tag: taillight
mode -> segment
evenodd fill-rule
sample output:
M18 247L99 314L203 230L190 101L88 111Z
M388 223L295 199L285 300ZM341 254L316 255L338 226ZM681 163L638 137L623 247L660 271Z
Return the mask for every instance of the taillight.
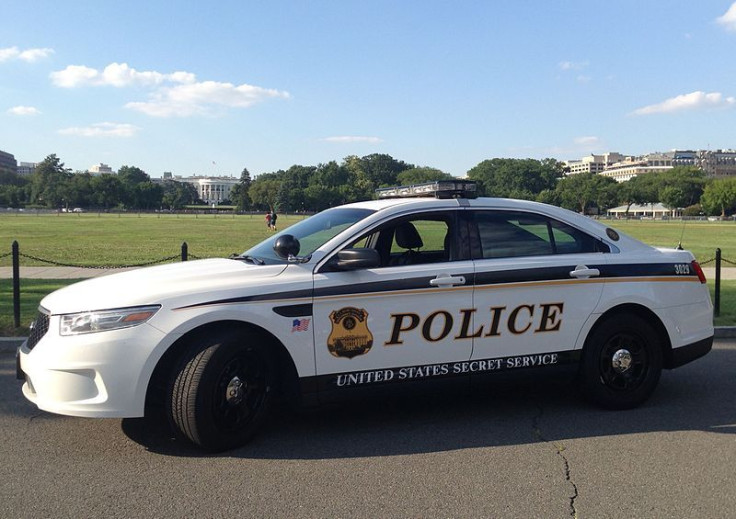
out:
M701 267L698 263L698 262L694 260L691 262L691 266L697 275L699 280L701 284L705 284L706 282L706 278L704 273Z

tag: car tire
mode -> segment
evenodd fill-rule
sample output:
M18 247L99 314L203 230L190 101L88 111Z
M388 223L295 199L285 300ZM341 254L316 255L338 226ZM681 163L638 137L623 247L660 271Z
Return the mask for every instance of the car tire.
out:
M257 337L233 331L225 331L192 340L174 371L170 385L168 403L169 416L177 432L200 447L215 452L231 449L244 444L252 437L267 415L271 402L275 369L267 350Z
M635 314L626 314L612 317L597 325L586 341L581 362L580 383L584 395L595 404L608 409L630 409L638 406L648 399L656 387L662 371L663 357L661 340L654 328L645 320Z

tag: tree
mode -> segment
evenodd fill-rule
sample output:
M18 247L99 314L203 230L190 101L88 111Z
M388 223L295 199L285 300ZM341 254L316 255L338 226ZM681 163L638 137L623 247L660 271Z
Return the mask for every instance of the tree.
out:
M248 193L253 205L259 210L269 210L275 207L278 196L281 183L277 178L275 174L261 174L252 183Z
M592 173L581 173L568 176L559 181L556 189L561 206L585 214L590 207L596 207L601 211L616 204L616 181L611 178Z
M96 206L107 210L115 207L123 203L125 196L125 190L123 184L117 176L112 174L104 174L92 177L90 184L92 191L92 203Z
M720 214L721 217L725 217L728 212L732 212L736 207L736 177L714 180L708 183L705 188L701 199L701 203L704 210L709 214Z
M64 197L62 190L65 185L71 177L71 173L69 169L64 168L64 164L60 160L55 154L51 154L38 164L31 178L31 202L51 208L57 208L62 206Z
M194 204L198 199L197 189L192 184L185 182L180 182L172 180L168 180L163 183L163 191L162 204L172 210L177 210L182 208L186 205Z
M137 167L124 165L118 171L118 177L124 185L131 187L141 183L151 181L150 176L141 169Z
M232 204L236 205L236 211L245 211L251 208L251 201L248 193L252 182L250 174L247 168L243 168L239 182L232 189L230 193L230 200Z
M661 184L659 191L659 200L667 207L672 209L686 207L694 204L698 202L702 194L705 183L705 173L700 169L693 167L676 167L671 170L660 175Z
M401 171L397 176L397 181L398 185L406 185L417 184L442 180L453 179L452 175L445 173L438 169L427 167L417 167Z
M303 190L309 186L310 180L316 173L316 167L308 166L293 165L286 172L280 172L280 184L276 200L271 208L278 206L281 211L295 211L304 207L304 195Z
M89 172L78 172L73 174L70 180L67 184L64 193L67 207L89 207L96 204L93 201L93 188L92 183L94 178Z
M483 161L468 171L468 178L479 181L482 193L489 196L518 198L534 200L544 189L555 189L558 180L562 175L563 165L554 159L545 159L541 161L533 159L507 159L497 158Z
M134 201L134 207L139 209L148 210L160 208L164 195L164 190L160 185L150 181L138 183L133 189L132 198Z
M362 157L360 160L362 168L366 176L373 184L373 188L396 185L397 183L397 175L403 171L414 168L414 166L395 159L387 154L373 154Z

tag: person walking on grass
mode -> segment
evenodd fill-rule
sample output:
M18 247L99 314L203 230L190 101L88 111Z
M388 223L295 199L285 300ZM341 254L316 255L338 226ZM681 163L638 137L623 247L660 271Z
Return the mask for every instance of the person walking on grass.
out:
M276 220L277 222L277 215L274 209L273 211L273 208L270 216L271 218L271 226L273 230L273 231L277 231Z
M265 219L267 227L270 230L272 227L272 219L271 212L267 212L265 216Z

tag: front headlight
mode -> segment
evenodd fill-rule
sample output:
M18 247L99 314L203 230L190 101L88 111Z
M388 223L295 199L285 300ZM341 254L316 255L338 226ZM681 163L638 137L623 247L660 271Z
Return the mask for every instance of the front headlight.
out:
M160 305L150 305L137 307L85 312L61 315L60 326L60 335L65 336L113 330L136 326L147 321L160 309Z

